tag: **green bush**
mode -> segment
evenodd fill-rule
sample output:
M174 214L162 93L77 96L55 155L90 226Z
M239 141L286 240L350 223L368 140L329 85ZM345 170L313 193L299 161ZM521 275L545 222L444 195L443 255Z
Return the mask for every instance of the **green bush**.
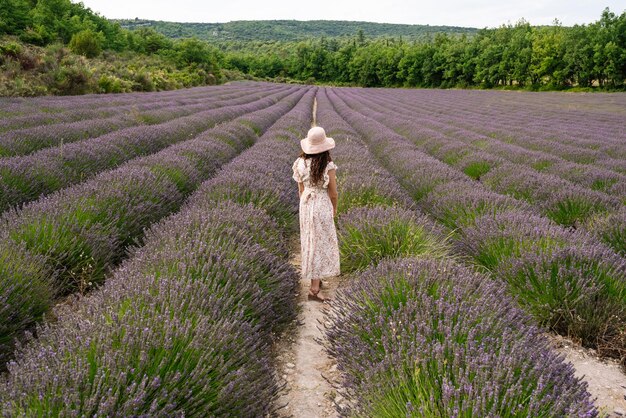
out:
M52 72L53 82L52 88L55 93L62 95L74 95L85 94L91 92L95 83L92 77L93 74L87 66L78 60L70 59L64 59L59 67Z
M99 56L102 51L102 35L93 31L90 29L86 29L74 34L70 40L69 47L74 53L82 55L88 58L93 58Z
M123 80L113 75L102 75L98 81L100 92L105 93L124 93L132 91L132 83L126 80Z
M626 266L622 258L603 245L588 246L571 246L539 255L532 250L515 259L501 265L496 275L508 284L510 292L515 295L522 306L542 324L562 335L567 335L579 340L586 346L597 347L599 341L607 340L623 331L626 320Z
M482 161L478 161L470 164L463 169L463 172L475 180L479 180L481 176L485 174L490 171L491 165L487 162Z
M449 257L449 247L446 239L430 220L425 217L419 217L412 211L395 207L379 207L358 207L341 216L338 237L342 272L351 272L364 269L371 265L376 265L382 260L388 258L418 256L425 256L437 258Z

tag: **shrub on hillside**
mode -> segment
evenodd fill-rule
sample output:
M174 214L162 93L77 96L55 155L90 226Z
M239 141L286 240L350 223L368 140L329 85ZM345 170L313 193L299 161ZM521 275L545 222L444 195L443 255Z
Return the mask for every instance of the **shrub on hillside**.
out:
M93 58L98 56L102 51L102 35L90 29L86 29L74 34L70 40L69 47L74 53L82 55L88 58Z

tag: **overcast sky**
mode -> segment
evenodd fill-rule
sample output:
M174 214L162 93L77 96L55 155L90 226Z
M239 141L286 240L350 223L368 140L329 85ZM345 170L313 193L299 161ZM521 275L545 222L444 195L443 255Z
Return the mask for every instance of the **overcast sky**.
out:
M368 21L372 22L462 26L469 27L494 27L507 23L514 23L522 17L534 25L550 24L556 18L567 26L579 23L588 23L598 20L603 9L608 6L614 13L621 14L626 8L626 0L519 0L506 2L501 0L476 0L472 1L452 0L427 1L393 0L319 0L309 1L283 0L225 0L213 1L189 0L82 0L86 6L108 18L136 18L185 22L226 22L234 20L268 20L272 19Z

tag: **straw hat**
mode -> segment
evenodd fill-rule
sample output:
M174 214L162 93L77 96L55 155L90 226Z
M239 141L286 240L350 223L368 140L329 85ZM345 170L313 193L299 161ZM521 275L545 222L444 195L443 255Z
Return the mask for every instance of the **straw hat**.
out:
M302 150L307 154L317 154L331 149L335 147L335 143L334 139L326 136L325 131L322 127L316 126L309 130L306 138L300 141Z

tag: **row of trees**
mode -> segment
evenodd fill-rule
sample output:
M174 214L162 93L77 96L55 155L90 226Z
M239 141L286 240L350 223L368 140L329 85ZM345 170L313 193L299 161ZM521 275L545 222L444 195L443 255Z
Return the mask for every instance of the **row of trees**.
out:
M474 37L439 34L429 41L407 43L401 39L366 39L362 35L350 40L325 39L294 43L255 44L249 48L241 45L227 50L225 65L259 77L287 77L300 80L359 85L369 87L466 87L477 86L489 88L499 86L514 86L535 88L558 89L574 86L589 87L594 85L614 89L624 88L626 77L626 13L618 15L605 8L598 22L565 28L556 21L552 26L535 27L522 20L513 25L504 25L495 29L483 29Z

